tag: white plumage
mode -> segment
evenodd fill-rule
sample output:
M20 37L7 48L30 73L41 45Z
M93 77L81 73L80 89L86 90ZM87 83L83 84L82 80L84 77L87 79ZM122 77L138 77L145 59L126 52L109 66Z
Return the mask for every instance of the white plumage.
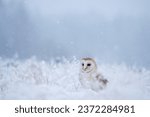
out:
M102 74L98 73L97 68L97 66L95 60L91 58L82 58L81 61L79 79L82 85L87 88L91 88L93 90L97 91L101 89L105 88L108 82L108 80L103 78Z

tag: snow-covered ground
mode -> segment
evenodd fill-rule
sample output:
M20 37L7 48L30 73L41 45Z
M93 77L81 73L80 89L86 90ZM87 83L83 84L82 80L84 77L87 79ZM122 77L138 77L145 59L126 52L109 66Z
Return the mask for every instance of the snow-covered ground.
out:
M78 79L79 67L79 62L76 58L69 60L63 59L62 62L57 61L53 61L48 62L48 61L37 60L36 58L32 58L24 60L14 59L2 59L1 57L0 62L0 99L150 99L150 70L142 69L136 69L138 68L128 66L124 64L115 64L111 65L105 64L99 64L99 69L103 74L109 81L107 88L98 92L96 92L90 89L86 89L81 86Z

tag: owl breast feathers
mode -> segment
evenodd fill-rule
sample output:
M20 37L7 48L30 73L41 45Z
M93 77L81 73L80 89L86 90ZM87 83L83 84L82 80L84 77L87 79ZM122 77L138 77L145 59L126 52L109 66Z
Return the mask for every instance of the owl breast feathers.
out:
M91 58L85 58L81 59L80 71L79 78L79 79L83 87L84 86L86 88L91 88L93 90L97 91L101 89L103 89L107 86L108 82L108 80L104 78L102 74L100 73L98 73L97 68L97 66L95 60Z

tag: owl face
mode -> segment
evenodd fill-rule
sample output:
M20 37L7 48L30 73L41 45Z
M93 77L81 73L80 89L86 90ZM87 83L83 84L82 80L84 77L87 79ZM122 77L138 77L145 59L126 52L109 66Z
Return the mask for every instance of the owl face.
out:
M97 69L96 62L91 58L84 58L82 59L81 60L81 71L85 73L89 73L96 70Z

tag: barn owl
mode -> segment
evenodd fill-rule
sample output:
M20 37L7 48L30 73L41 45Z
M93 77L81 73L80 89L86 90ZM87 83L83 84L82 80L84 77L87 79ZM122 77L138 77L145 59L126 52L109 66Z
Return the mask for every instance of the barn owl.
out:
M97 68L97 66L95 60L91 58L82 58L81 60L80 71L79 75L79 79L82 85L87 88L91 88L93 90L97 91L101 89L105 88L108 82L108 80L106 79L104 79L103 75L100 73L98 73Z

